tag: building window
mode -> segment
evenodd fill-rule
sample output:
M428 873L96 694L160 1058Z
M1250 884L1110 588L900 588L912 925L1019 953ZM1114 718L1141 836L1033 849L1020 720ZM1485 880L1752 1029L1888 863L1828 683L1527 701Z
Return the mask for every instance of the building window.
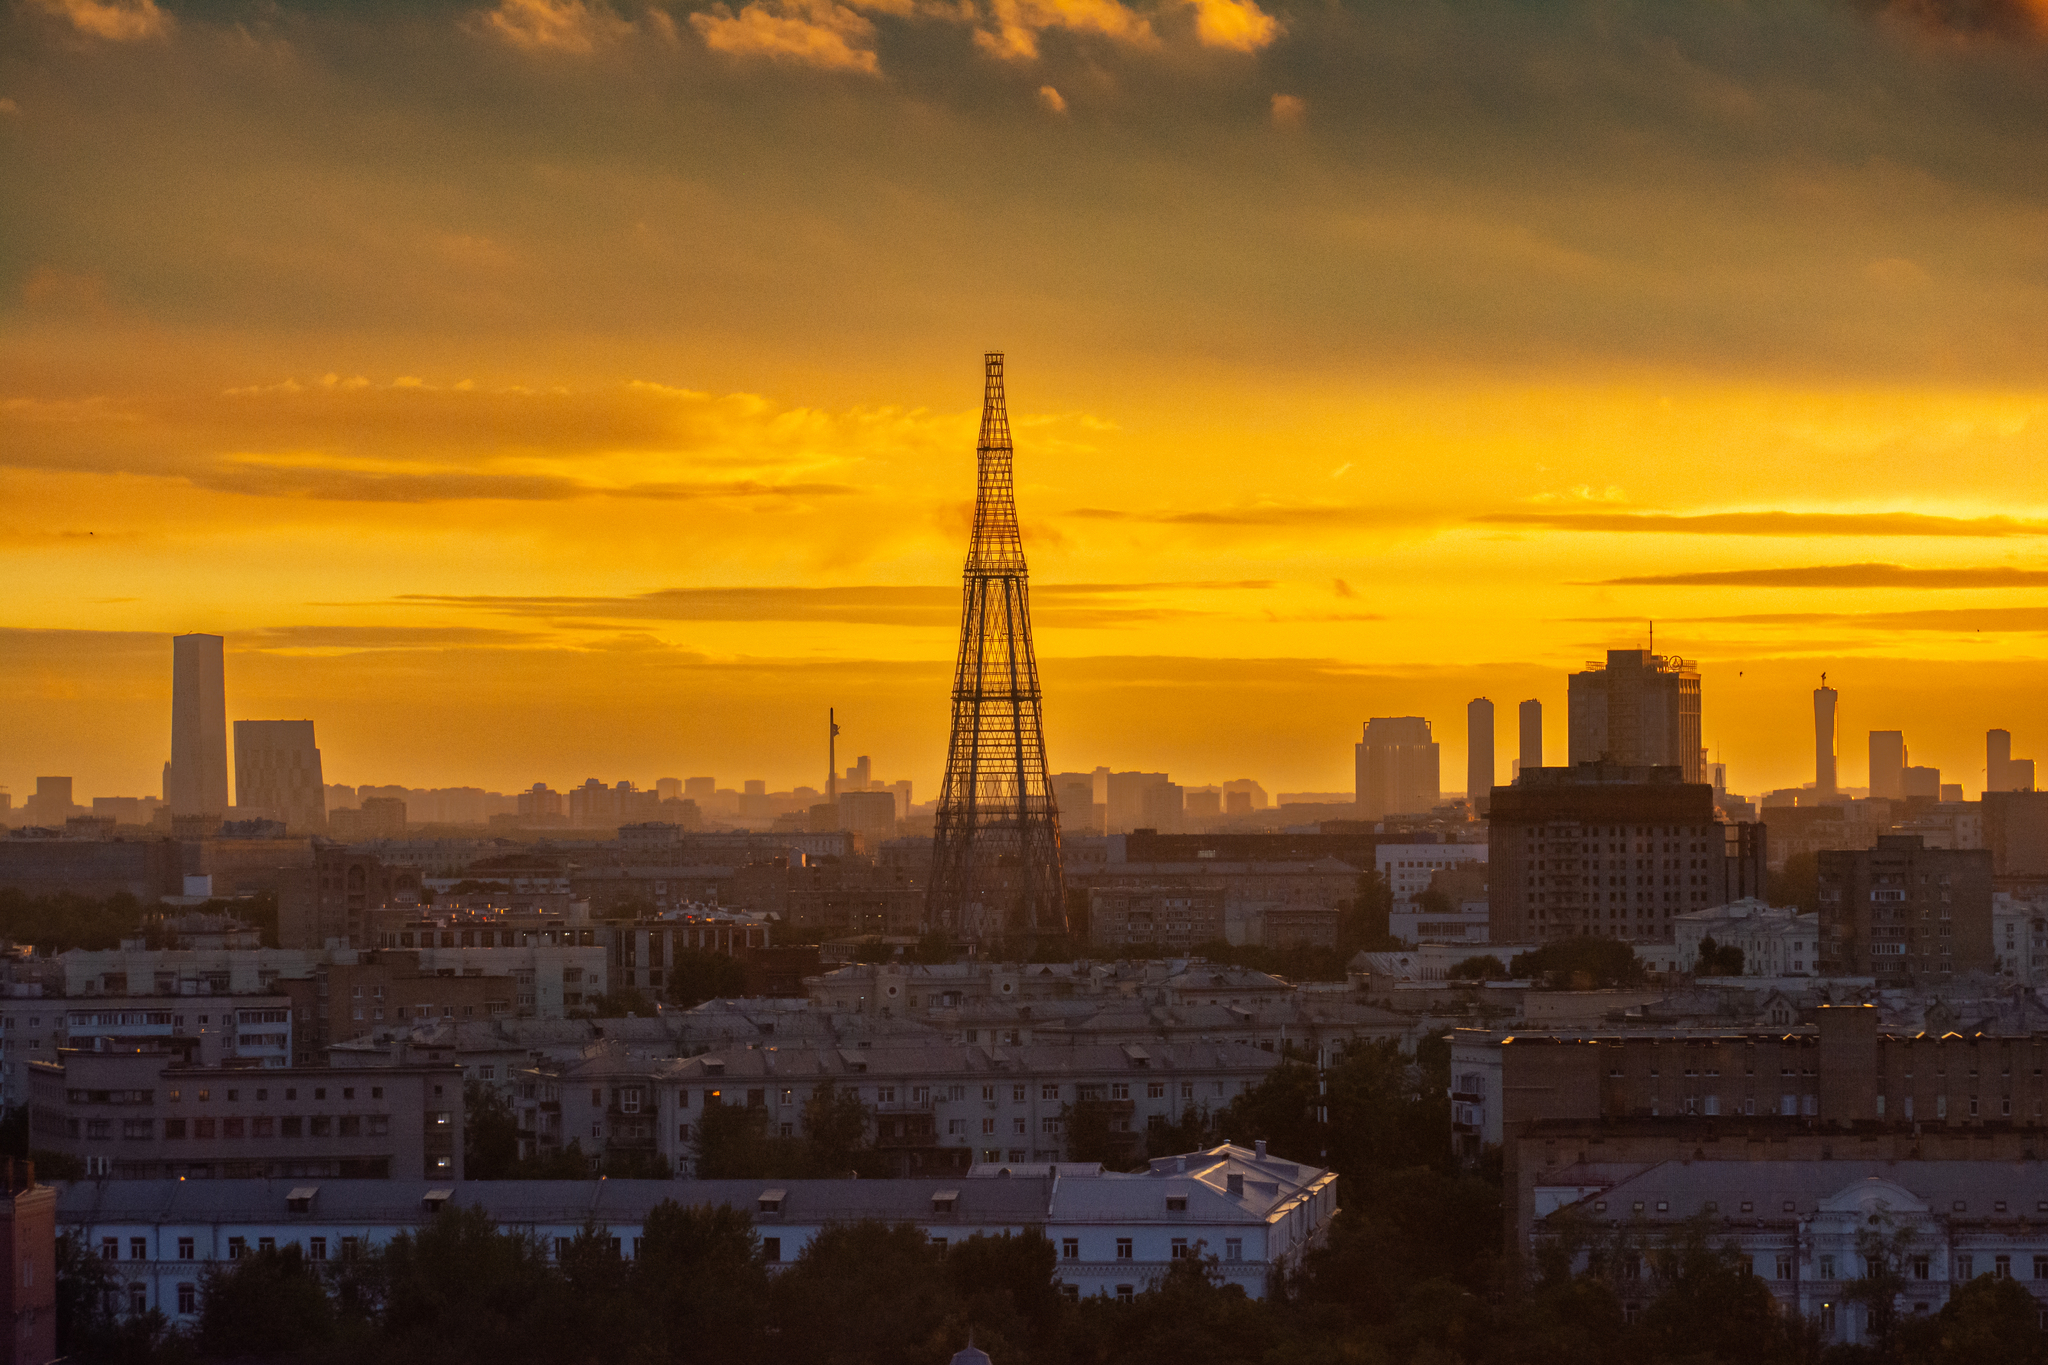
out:
M309 1259L316 1261L325 1261L327 1257L327 1239L323 1237L311 1237L309 1241Z
M1961 1254L1956 1257L1956 1280L1960 1282L1966 1282L1974 1278L1974 1256L1967 1254Z
M763 1238L762 1245L764 1257L769 1262L781 1262L781 1238Z
M1127 1237L1116 1238L1116 1257L1120 1260L1129 1260L1133 1258L1133 1243L1131 1238Z
M1079 1243L1078 1238L1063 1238L1062 1243L1062 1260L1079 1260Z
M2006 1254L2000 1254L1994 1257L1994 1277L2000 1280L2011 1279L2011 1256Z
M1243 1240L1239 1237L1230 1237L1225 1239L1225 1252L1224 1259L1228 1262L1240 1262L1243 1258Z
M1041 1100L1056 1101L1060 1098L1060 1087L1056 1084L1043 1084L1041 1088Z
M1171 1248L1170 1255L1172 1260L1180 1260L1189 1258L1189 1246L1187 1237L1176 1237L1171 1239Z
M111 1261L119 1258L119 1242L118 1238L109 1237L102 1239L100 1253L102 1259Z
M246 1255L246 1240L242 1237L229 1237L228 1248L228 1255L230 1260L240 1260Z
M195 1259L195 1242L193 1237L180 1237L177 1241L177 1251L178 1259L184 1261L191 1261Z
M177 1310L180 1315L188 1316L197 1313L197 1286L189 1282L180 1282L177 1287Z
M1116 1288L1116 1301L1120 1303L1130 1303L1134 1301L1134 1286L1127 1284L1118 1284Z
M139 1237L131 1237L129 1241L129 1260L139 1261L148 1259L147 1248L147 1239Z

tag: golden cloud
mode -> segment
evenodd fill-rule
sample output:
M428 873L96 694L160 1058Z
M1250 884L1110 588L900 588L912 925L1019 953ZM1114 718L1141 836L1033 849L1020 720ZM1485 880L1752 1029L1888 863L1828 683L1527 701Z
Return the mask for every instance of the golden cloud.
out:
M878 60L872 46L874 33L872 22L853 10L826 0L778 0L745 5L736 15L725 5L690 15L690 22L711 49L734 57L757 57L827 70L879 74Z
M1027 61L1038 57L1038 36L1051 29L1094 34L1132 47L1154 47L1159 42L1149 20L1115 0L991 0L992 27L977 28L975 42L989 53L1006 60Z
M166 37L174 25L173 17L149 0L30 0L35 7L67 21L79 32L110 41L123 42Z
M1199 41L1205 46L1250 53L1270 45L1280 33L1280 22L1259 7L1255 0L1193 0L1196 17L1196 30Z
M483 23L493 35L523 50L589 55L603 42L628 34L633 27L601 3L590 4L580 0L501 0L499 6L483 15Z

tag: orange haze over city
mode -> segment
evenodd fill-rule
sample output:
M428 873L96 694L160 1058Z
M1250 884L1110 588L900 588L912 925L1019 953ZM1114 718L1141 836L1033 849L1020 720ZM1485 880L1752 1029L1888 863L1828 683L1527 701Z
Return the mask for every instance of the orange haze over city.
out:
M433 5L27 0L0 13L0 674L8 704L0 777L20 802L40 773L74 774L80 796L155 794L169 743L170 635L224 634L229 718L313 718L329 781L496 787L699 775L823 786L828 705L852 754L933 796L945 746L984 350L1005 351L1051 766L1163 770L1189 786L1251 776L1271 791L1347 792L1363 720L1416 713L1435 723L1447 789L1463 785L1466 701L1495 701L1505 782L1516 702L1545 701L1551 762L1564 759L1565 674L1617 646L1699 661L1706 745L1744 794L1813 780L1810 693L1823 671L1841 692L1842 782L1863 783L1865 730L1904 729L1914 760L1977 792L1987 727L2010 728L2016 755L2048 756L2048 46L2024 4L1547 5L1078 0L948 6L864 0L521 0Z

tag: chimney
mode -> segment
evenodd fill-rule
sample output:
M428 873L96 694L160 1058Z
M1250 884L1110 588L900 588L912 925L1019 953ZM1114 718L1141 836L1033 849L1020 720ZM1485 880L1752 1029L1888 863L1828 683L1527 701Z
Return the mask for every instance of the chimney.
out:
M1255 1153L1258 1160L1263 1161L1267 1159L1267 1145L1265 1139L1258 1139L1255 1143Z

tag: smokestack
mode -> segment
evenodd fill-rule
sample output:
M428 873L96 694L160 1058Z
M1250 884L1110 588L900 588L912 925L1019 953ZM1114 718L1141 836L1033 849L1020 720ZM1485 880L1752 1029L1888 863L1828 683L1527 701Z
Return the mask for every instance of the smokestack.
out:
M1543 765L1542 703L1538 700L1532 699L1519 704L1519 756L1520 772L1525 774Z
M1813 694L1816 759L1815 795L1817 800L1831 798L1838 794L1837 767L1837 691L1826 685L1826 676L1823 672L1822 684Z

